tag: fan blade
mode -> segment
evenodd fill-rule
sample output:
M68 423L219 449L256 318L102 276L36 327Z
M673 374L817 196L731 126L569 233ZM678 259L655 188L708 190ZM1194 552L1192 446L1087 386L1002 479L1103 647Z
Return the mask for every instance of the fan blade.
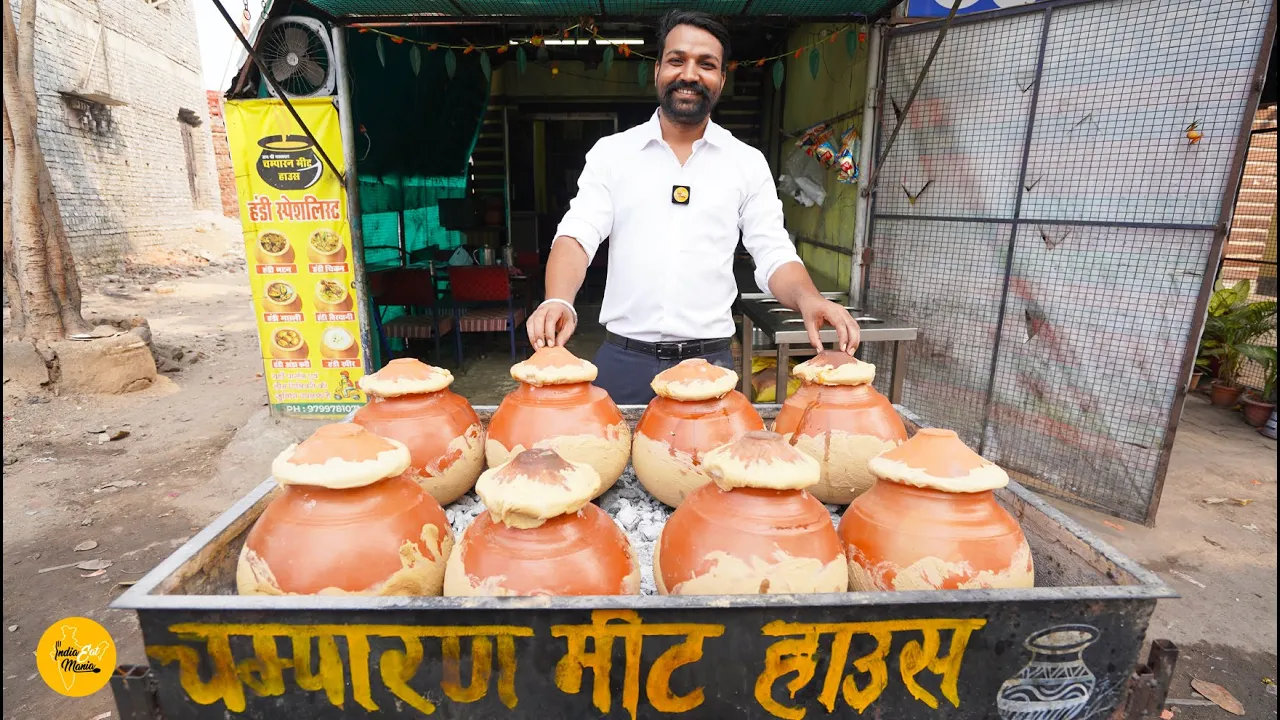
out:
M327 74L321 66L309 58L305 58L299 65L299 72L306 80L318 89L325 81Z
M290 51L300 55L305 54L309 46L309 33L303 29L291 27L284 30L284 36L286 45Z
M289 64L285 59L281 58L274 61L270 64L270 68L272 75L277 82L283 82L294 73L294 67Z

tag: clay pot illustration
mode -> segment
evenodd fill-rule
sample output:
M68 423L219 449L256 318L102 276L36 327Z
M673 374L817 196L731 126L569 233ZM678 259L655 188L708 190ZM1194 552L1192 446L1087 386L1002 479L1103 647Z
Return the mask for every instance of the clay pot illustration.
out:
M360 356L359 346L353 333L346 328L338 325L325 327L321 339L321 357L328 359L354 359Z
M636 556L627 538L606 513L589 501L601 481L590 465L568 461L549 448L537 448L519 452L507 462L484 472L475 489L487 509L468 527L449 558L444 587L445 596L542 596L639 594L640 574Z
M849 573L852 590L869 591L1009 588L1033 587L1034 581L1033 558L1019 523L995 501L993 491L1008 484L1006 472L969 449L952 430L920 429L909 441L871 460L867 465L879 481L849 506L838 529L849 561Z
M1013 677L1003 683L997 694L997 710L1002 720L1069 720L1078 716L1088 704L1095 689L1096 679L1085 663L1083 657L1083 651L1097 640L1099 633L1096 628L1086 625L1061 625L1039 631L1029 636L1023 645L1033 654L1030 661Z
M254 255L257 261L262 264L294 264L295 257L293 249L288 239L284 234L277 231L264 231L259 234L254 249Z
M309 261L313 263L341 263L345 261L347 256L346 249L339 234L327 229L320 229L311 234L308 239L307 254Z
M271 281L266 283L263 293L263 307L266 312L287 313L292 313L300 311L302 307L302 301L296 290L291 284L281 281Z
M401 475L411 462L408 449L397 441L376 436L355 423L322 425L310 438L283 451L272 464L273 475L282 488L249 531L237 564L237 588L241 595L293 595L330 594L382 595L440 595L446 562L453 545L453 535L442 507L413 481Z
M627 466L631 444L631 431L617 406L604 390L591 384L598 372L593 364L576 357L562 347L540 348L528 359L511 367L511 376L521 383L516 390L506 395L490 420L486 445L486 455L489 467L497 467L523 450L535 448L552 448L566 460L590 465L600 477L601 485L591 497L596 497L612 487Z
M376 373L362 376L358 381L359 386L370 398L370 402L356 411L351 420L376 434L403 443L411 453L411 462L405 475L416 482L440 503L446 505L456 500L472 488L484 468L484 430L479 418L466 399L448 389L454 378L448 370L431 366L410 358L394 359Z
M867 460L907 440L906 428L890 402L871 386L876 367L838 351L824 350L792 371L804 381L799 390L787 398L773 425L773 430L782 434L799 450L819 460L822 470L821 479L809 491L822 502L840 505L847 504L871 487L875 479L867 469Z
M316 282L314 300L317 310L335 312L350 311L354 305L350 292L344 283L340 280L328 278L322 278Z
M702 458L707 452L728 443L749 431L764 429L764 423L747 398L735 389L738 381L737 373L711 364L703 358L684 361L658 374L651 384L657 395L649 404L637 425L632 444L632 462L637 478L651 495L671 507L677 507L687 494L710 479L702 472Z
M306 358L310 350L300 330L290 327L274 329L270 334L269 349L271 357L278 359L290 359L297 360Z
M324 167L310 139L305 135L272 135L259 138L258 145L263 149L256 164L256 169L260 177L272 187L283 190L299 190L309 188L317 182L323 173Z
M735 441L709 452L703 460L703 468L712 481L693 490L665 523L654 554L654 575L659 593L666 595L797 593L843 592L848 589L847 563L830 516L821 503L804 489L818 482L819 463L787 444L779 434L761 430L748 432Z

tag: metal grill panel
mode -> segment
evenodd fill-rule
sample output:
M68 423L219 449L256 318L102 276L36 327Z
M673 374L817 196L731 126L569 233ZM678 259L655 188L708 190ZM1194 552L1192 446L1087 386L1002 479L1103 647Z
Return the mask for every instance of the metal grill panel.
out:
M1058 220L1214 225L1224 193L1234 191L1235 178L1228 178L1266 18L1267 4L1255 2L1170 2L1166 0L1130 0L1126 2L1099 2L1053 11L1027 177L1022 217Z
M894 317L908 317L919 329L918 339L907 344L907 378L904 384L902 404L909 408L927 408L931 422L954 430L974 448L981 443L987 378L992 361L1009 234L1009 226L958 222L882 220L876 224L876 260L871 266L869 306ZM862 358L877 365L876 388L887 395L892 371L891 348L883 343L865 344Z
M1057 239L1046 243L1038 233L1021 232L1016 240L983 454L1004 467L1030 475L1034 486L1083 505L1140 519L1151 500L1165 442L1170 412L1181 378L1181 364L1213 232L1043 225L1045 236Z
M879 213L891 215L1012 219L1031 96L1030 89L1036 67L1042 22L1040 15L1025 15L952 28L923 83L890 156L884 161L876 203ZM937 33L924 32L905 36L892 42L886 71L883 137L892 131L934 43Z
M1252 82L1273 10L1268 0L1225 3L1166 0L1051 0L1044 4L955 21L883 165L873 204L872 261L865 292L870 304L920 327L920 338L910 350L903 402L934 425L951 427L985 456L1016 471L1039 490L1131 520L1153 522L1189 366L1184 366L1198 330L1197 303L1204 296L1224 195L1235 192L1234 162L1244 119L1256 100ZM941 25L892 30L886 51L885 94L877 140L880 155ZM866 349L866 359L884 364L877 387L887 383L889 357L880 349Z

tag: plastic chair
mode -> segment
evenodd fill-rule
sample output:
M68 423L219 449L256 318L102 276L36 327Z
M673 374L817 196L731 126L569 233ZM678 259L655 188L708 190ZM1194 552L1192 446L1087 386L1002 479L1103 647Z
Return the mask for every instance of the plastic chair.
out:
M511 359L516 359L516 330L526 319L526 309L515 306L508 267L499 265L486 266L452 266L448 268L449 281L454 308L455 325L459 334L457 341L458 351L461 358L461 333L486 332L508 332L510 340Z

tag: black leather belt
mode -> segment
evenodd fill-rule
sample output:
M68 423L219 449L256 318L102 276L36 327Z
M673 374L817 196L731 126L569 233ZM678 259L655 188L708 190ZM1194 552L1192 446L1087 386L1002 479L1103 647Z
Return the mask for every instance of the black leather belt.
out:
M606 337L606 341L622 348L657 357L661 360L681 360L703 356L729 349L731 345L731 338L723 338L707 340L695 340L653 343L635 340L609 332Z

